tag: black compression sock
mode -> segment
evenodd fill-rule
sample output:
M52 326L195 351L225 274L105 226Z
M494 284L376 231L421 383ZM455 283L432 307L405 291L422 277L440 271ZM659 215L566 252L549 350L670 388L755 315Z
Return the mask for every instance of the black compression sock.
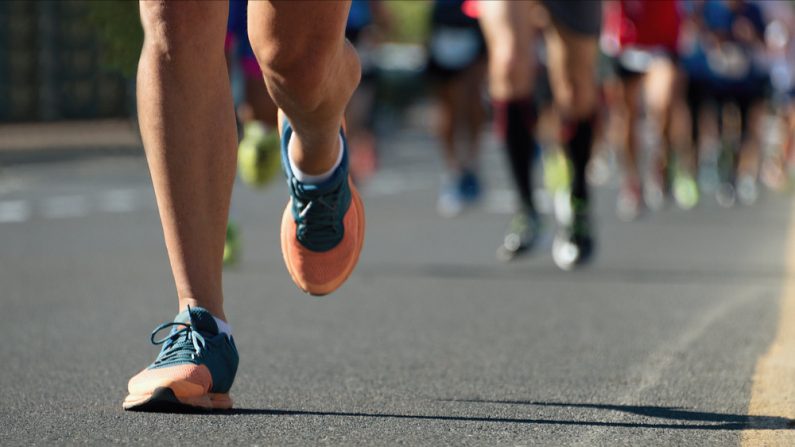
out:
M496 131L505 144L513 180L523 207L531 212L535 212L532 193L532 166L534 143L532 133L535 123L536 116L534 106L530 98L505 101L493 101L494 114Z
M564 122L564 134L563 139L572 167L572 174L571 193L574 198L584 200L588 200L588 187L586 179L586 169L590 158L593 141L594 127L595 116L583 120Z

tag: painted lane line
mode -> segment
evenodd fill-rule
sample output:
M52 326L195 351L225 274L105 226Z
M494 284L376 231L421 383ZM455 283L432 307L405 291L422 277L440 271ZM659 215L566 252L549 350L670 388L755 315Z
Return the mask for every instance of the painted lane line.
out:
M784 280L780 302L778 327L776 335L767 352L761 356L757 362L752 384L748 414L767 416L782 420L790 420L789 424L782 423L780 429L760 428L743 431L741 445L746 446L795 446L795 381L795 275L795 222L795 206L792 206L786 256L787 256Z
M85 216L89 210L88 201L85 196L61 196L57 197L52 197L44 200L42 205L41 212L44 217L51 219L72 218Z
M18 223L27 221L31 216L32 212L30 203L23 200L15 200L9 201L0 202L0 223Z
M126 213L135 210L137 203L137 196L136 191L128 189L119 189L115 190L110 190L103 193L101 195L98 202L98 206L101 211L111 213Z
M722 300L699 315L672 340L661 345L641 362L630 369L626 379L628 384L626 392L618 396L615 402L620 405L636 404L643 401L644 394L662 383L668 371L674 366L677 356L687 352L718 323L722 321L732 313L745 306L753 304L757 295L746 291L739 292L730 297ZM607 425L600 427L593 427L572 444L578 446L611 445L610 436L614 435L611 428ZM602 420L608 424L626 422L627 414L617 411ZM705 423L704 427L709 429L709 424Z

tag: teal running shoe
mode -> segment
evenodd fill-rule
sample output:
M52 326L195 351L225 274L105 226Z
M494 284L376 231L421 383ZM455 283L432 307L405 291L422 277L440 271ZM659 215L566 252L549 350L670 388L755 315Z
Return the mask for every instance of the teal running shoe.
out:
M586 264L592 259L594 252L594 242L593 231L590 216L590 207L588 201L576 198L569 194L567 205L569 209L558 214L565 215L565 219L558 219L559 229L553 242L552 253L555 264L564 271L570 271L579 266Z
M506 262L510 261L521 255L529 253L539 241L542 228L541 220L536 211L532 210L524 209L515 214L512 218L510 222L502 243L497 250L497 256L498 260Z
M162 345L162 349L153 363L130 379L128 386L129 394L123 402L124 410L162 412L187 412L199 410L230 409L233 403L229 395L239 362L238 352L231 336L219 332L214 317L206 310L199 307L189 308L177 315L174 321L162 324L153 331L150 338L153 344ZM170 329L169 336L156 340L157 334L166 329Z
M283 214L281 228L281 246L285 265L295 284L306 293L317 296L327 295L340 287L354 270L364 243L365 229L364 206L357 190L348 173L347 143L342 128L340 135L342 139L342 159L340 165L327 180L319 184L311 184L300 182L293 173L289 161L288 148L293 129L284 117L282 123L282 147L283 165L290 191L290 198Z

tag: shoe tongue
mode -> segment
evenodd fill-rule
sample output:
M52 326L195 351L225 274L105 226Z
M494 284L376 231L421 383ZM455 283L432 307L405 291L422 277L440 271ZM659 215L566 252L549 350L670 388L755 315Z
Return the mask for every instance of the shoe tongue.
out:
M195 330L213 335L218 335L218 327L213 316L205 309L200 307L190 307L177 315L174 320L175 322L186 323L190 323Z

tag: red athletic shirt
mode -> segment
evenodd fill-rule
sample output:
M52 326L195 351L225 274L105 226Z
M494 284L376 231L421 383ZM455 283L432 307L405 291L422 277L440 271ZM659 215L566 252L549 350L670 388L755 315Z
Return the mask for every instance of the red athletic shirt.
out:
M666 50L674 54L677 52L677 44L681 19L678 7L677 0L620 0L608 4L605 15L605 33L609 35L611 39L618 43L620 50L632 46L652 49L657 48Z

